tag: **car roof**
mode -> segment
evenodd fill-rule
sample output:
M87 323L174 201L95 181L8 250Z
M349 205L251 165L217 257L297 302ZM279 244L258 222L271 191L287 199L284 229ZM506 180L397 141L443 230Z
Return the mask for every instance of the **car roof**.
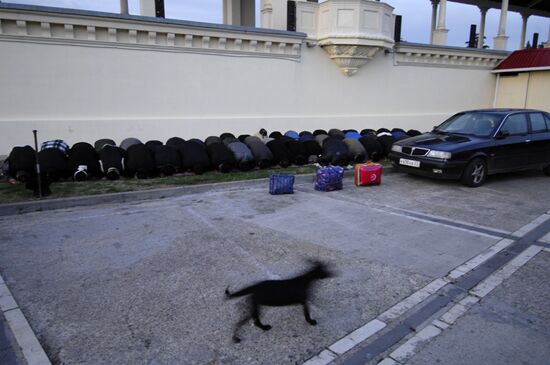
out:
M485 109L479 109L463 111L462 113L478 112L491 113L507 114L515 112L538 112L547 113L541 110L532 109L512 108L487 108Z

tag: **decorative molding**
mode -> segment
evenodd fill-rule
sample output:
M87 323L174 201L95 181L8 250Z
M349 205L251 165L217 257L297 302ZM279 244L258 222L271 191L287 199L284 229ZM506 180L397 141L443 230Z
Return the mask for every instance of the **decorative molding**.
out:
M420 66L456 68L481 69L489 70L494 68L499 62L508 56L508 52L485 51L477 49L459 48L441 47L413 44L400 44L395 47L395 65L400 66L404 65L409 66Z
M306 44L310 46L317 44L325 50L346 76L352 76L375 55L381 49L392 49L394 45L393 35L394 21L393 8L386 3L367 0L328 0L322 3L297 2L297 29L308 34Z
M305 35L270 34L264 31L256 33L239 29L229 29L225 26L217 28L213 25L201 27L196 25L151 22L146 19L108 18L95 15L69 14L55 12L18 9L7 9L0 7L0 41L25 42L103 47L146 50L168 52L186 52L235 56L273 58L300 61L303 42Z
M376 53L380 48L368 46L346 45L325 45L321 47L328 53L330 58L334 61L345 75L350 76L355 74L361 66L365 65L369 60L373 58Z

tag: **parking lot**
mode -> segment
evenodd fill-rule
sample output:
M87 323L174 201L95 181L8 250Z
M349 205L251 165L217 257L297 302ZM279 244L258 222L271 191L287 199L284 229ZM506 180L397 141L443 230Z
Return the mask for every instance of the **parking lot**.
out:
M357 188L350 177L345 178L344 190L327 193L315 192L312 183L298 183L294 195L269 196L265 181L229 184L203 192L164 199L72 208L0 217L0 273L52 363L124 364L300 364L326 350L344 336L375 319L390 308L505 239L521 240L511 234L550 210L550 179L537 171L491 177L484 186L472 190L455 182L437 181L391 172L388 168L380 186ZM225 300L224 289L236 290L258 280L287 278L303 271L311 259L327 262L337 275L317 283L312 299L311 314L319 323L311 327L303 318L301 307L266 308L262 313L262 321L274 327L265 332L249 323L242 328L240 345L232 343L233 326L244 313L244 300ZM497 288L502 296L518 296L516 286L535 298L549 296L550 286L546 280L529 289L530 278L521 278ZM531 339L533 361L550 355L550 351L536 345L547 341L550 322L548 311L532 310L542 331ZM395 348L389 347L373 358L362 356L360 343L334 361L345 363L377 363ZM445 334L431 352L421 351L410 363L431 363L434 353L447 353L454 342ZM452 335L467 340L472 325L480 333L479 322L458 322ZM550 253L538 253L532 275L547 271ZM401 320L397 317L386 323L388 329ZM489 309L479 306L470 310L474 313ZM494 298L488 303L501 309Z

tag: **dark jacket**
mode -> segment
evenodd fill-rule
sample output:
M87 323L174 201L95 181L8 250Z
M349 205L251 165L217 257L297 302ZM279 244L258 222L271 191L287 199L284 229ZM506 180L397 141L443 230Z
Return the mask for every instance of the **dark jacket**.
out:
M269 167L272 163L273 159L273 155L270 149L263 143L261 139L255 136L250 136L245 139L245 143L251 151L254 157L256 164L261 168L265 168Z
M310 162L316 162L318 157L318 156L322 154L322 149L315 139L311 140L307 140L303 142L304 145L308 153ZM312 156L316 157L314 158L310 157Z
M318 161L323 165L332 165L347 166L351 160L348 148L340 136L336 136L332 137L329 137L324 140L322 150L322 154Z
M10 153L8 157L8 161L9 165L8 175L15 178L19 181L25 182L32 176L36 173L35 168L36 170L36 158L35 151L32 147L27 145L28 146L22 146L14 147Z
M383 132L378 134L377 138L381 145L382 145L384 152L384 157L388 155L391 151L391 148L393 144L396 140L392 135L386 132Z
M333 128L328 131L328 135L331 137L336 137L342 139L346 138L345 137L343 131L339 129Z
M171 137L171 138L167 140L166 145L172 146L177 148L179 149L185 142L185 140L179 137Z
M354 163L360 163L365 161L367 157L367 155L366 151L364 147L358 139L354 138L346 138L342 141L347 145L350 155L351 159Z
M164 144L161 141L157 140L150 140L146 142L145 145L153 151L154 148L158 146L162 146Z
M38 163L39 161L41 175L43 175L47 177L49 181L54 182L60 179L64 179L68 177L67 162L67 158L66 154L57 148L48 148L41 150L38 154Z
M303 143L293 139L293 138L286 136L280 138L285 142L285 146L286 146L291 155L291 163L298 165L303 165L307 163L309 155Z
M365 149L367 153L367 158L374 161L379 161L383 157L384 153L384 148L377 139L376 135L369 133L359 139L359 141Z
M73 145L70 149L68 154L67 167L69 172L74 179L80 181L87 180L91 178L101 178L102 174L100 166L98 153L95 148L91 144L84 142L80 142Z
M161 174L165 176L170 176L182 169L182 162L180 154L177 148L173 146L159 145L155 145L157 146L149 147L152 151L155 164L156 167Z
M101 139L97 140L94 144L94 148L95 148L97 152L100 152L105 145L117 146L115 145L117 144L113 141L115 140L104 138L106 139Z
M211 162L213 167L221 172L229 172L236 167L237 163L234 156L232 151L225 145L221 143L219 137L210 137L206 139L206 148Z
M220 137L214 136L210 136L206 138L204 142L206 146L209 146L210 144L217 143L222 143L222 141Z
M226 138L224 141L228 141L226 145L232 152L237 162L238 168L242 170L242 171L246 171L252 169L255 165L254 157L250 149L243 143L236 139L230 142Z
M136 138L126 138L120 143L120 147L126 151L127 151L130 146L143 143L138 139Z
M290 165L292 157L290 152L286 146L283 140L279 139L274 139L274 140L267 142L266 146L269 148L273 155L273 163L281 166L282 167L287 167Z
M152 153L148 147L141 143L132 145L126 150L127 157L125 161L126 167L126 175L130 177L136 177L140 179L155 177L157 173Z
M183 171L192 171L196 174L201 174L207 171L211 168L211 162L206 149L206 145L201 141L194 139L185 142L180 150L182 158Z
M104 175L110 180L115 180L119 179L120 175L124 174L124 160L125 152L122 148L110 145L105 145L99 152L100 166Z

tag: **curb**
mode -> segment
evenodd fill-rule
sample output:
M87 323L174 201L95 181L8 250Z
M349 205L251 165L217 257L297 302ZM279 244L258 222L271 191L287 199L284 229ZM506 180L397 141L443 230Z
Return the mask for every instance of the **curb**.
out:
M212 191L231 190L239 190L245 188L254 188L265 187L270 178L260 178L262 179L243 180L228 182L192 185L136 191L85 196L42 200L16 203L0 204L0 217L41 211L45 211L103 204L116 203L126 203L139 201L161 199ZM301 174L295 176L295 183L300 184L309 183L313 183L315 174ZM346 170L343 177L348 177L353 176L353 170Z

